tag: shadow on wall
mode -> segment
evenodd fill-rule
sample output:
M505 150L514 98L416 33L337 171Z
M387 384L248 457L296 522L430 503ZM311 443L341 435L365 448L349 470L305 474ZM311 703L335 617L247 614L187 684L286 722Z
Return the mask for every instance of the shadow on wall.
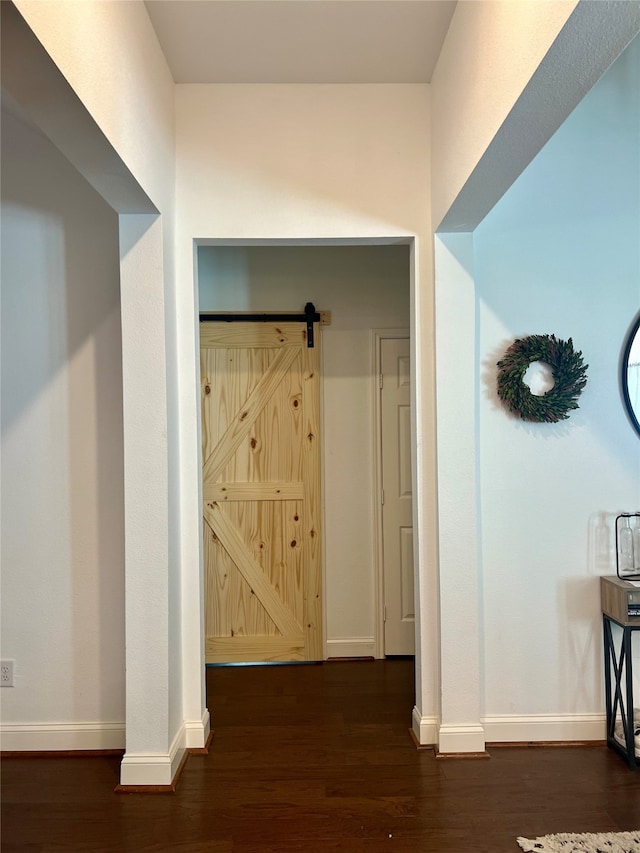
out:
M8 428L73 354L120 308L119 283L118 217L68 162L45 138L22 122L19 117L2 110L2 266L3 354L4 358L2 428ZM21 334L28 318L29 338ZM88 222L86 208L91 209L92 221Z
M599 578L581 578L572 577L557 580L557 618L559 629L558 640L564 651L558 658L559 676L557 682L562 704L578 713L590 708L596 713L603 711L604 696L602 667L593 663L602 660L602 634L597 603L599 599Z
M3 640L6 653L17 659L17 673L24 672L23 691L15 690L6 706L7 718L81 720L121 719L124 713L124 536L122 371L117 216L48 140L12 114L2 112L2 413L3 491L12 498L4 502L3 569ZM54 665L59 676L48 685Z

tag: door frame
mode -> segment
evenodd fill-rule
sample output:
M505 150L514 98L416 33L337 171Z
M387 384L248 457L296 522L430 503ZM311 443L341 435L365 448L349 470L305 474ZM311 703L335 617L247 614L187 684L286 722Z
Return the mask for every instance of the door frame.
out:
M382 485L382 415L380 387L381 365L381 348L383 340L403 338L411 341L411 329L407 328L377 329L371 330L372 376L372 412L374 469L373 514L375 530L374 543L374 639L375 656L377 659L384 658L384 598Z
M198 249L203 246L240 247L267 246L344 246L406 244L410 247L409 286L411 301L409 324L412 358L412 468L414 495L414 541L417 545L414 555L414 573L417 613L416 628L415 685L412 729L420 744L434 743L432 718L425 713L438 705L439 655L437 620L438 569L436 544L437 522L436 504L437 482L435 463L435 423L432 410L435 403L433 310L430 300L419 300L420 282L432 280L421 269L429 269L432 262L429 239L426 243L413 232L401 232L393 235L385 233L366 236L238 237L201 237L192 239L188 256L188 275L192 285L192 302L189 308L192 326L193 344L190 360L193 365L192 386L195 420L194 428L186 431L187 454L191 462L184 474L186 495L191 496L186 523L193 533L189 540L192 571L185 579L183 613L192 618L194 598L197 602L200 623L189 635L183 658L183 665L190 678L189 695L198 697L206 714L206 680L204 662L204 632L203 609L201 446L200 372L198 341L199 291ZM382 597L375 585L375 644L381 641L378 619ZM415 433L423 429L423 440L418 447ZM324 392L321 397L321 418L323 418ZM372 371L372 390L378 374ZM426 266L419 263L426 252ZM372 417L372 432L376 422Z

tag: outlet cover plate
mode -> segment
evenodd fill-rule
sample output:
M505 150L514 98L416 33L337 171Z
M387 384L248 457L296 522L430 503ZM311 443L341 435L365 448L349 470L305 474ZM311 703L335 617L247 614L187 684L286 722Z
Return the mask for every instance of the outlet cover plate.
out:
M0 687L14 687L14 660L2 660L0 663Z

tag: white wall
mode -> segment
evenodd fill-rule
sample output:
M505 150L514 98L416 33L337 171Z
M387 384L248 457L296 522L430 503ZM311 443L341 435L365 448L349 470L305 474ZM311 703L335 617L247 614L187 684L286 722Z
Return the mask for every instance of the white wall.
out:
M320 343L322 356L324 555L326 578L324 593L326 656L375 655L376 532L374 499L375 483L375 450L373 446L374 368L371 329L409 328L409 246L362 247L200 247L198 254L199 310L238 311L302 311L306 302L311 300L318 310L332 311L332 325L320 328Z
M474 233L474 264L478 301L478 429L481 511L481 569L484 618L485 706L487 739L519 738L514 717L542 715L540 737L553 730L557 718L587 715L573 730L573 737L603 729L589 724L589 715L600 721L603 710L602 651L598 575L615 573L611 519L619 511L637 509L640 497L640 447L627 420L619 393L618 364L626 333L640 303L640 41L636 40L598 83ZM495 364L513 338L535 333L571 337L589 365L588 382L577 411L559 425L525 423L513 418L496 401ZM597 528L604 520L608 525L608 548L602 549Z
M15 660L15 688L2 690L3 749L68 749L124 746L124 533L121 348L117 216L48 141L10 114L2 114L2 657Z
M476 166L579 0L553 0L543 3L484 0L480 2L466 2L457 4L432 80L433 106L433 157L437 167L433 173L432 204L434 226L438 226Z
M184 494L180 456L179 318L174 277L174 90L172 78L142 1L121 3L102 0L86 3L81 0L18 0L16 6L74 93L70 99L60 86L61 102L42 75L46 65L31 55L22 57L27 85L22 103L30 118L55 140L81 172L89 165L108 189L110 202L126 221L120 221L124 372L125 490L126 505L125 570L127 577L127 748L121 780L126 784L164 784L170 782L185 746L203 747L208 733L208 714L205 707L200 602L183 589L182 563L185 558L180 524ZM116 180L108 181L111 160L92 164L89 153L98 151L119 157ZM149 214L148 196L159 213L155 221L136 219L136 214ZM145 195L119 185L121 177L134 179ZM36 92L46 91L44 116ZM155 450L152 464L145 463L152 446ZM95 144L101 134L109 144ZM155 690L145 690L149 678ZM134 676L144 671L144 681Z
M635 0L611 0L607 2L552 0L542 3L502 0L458 3L432 79L433 99L433 216L435 227L448 232L473 230L530 162L593 85L640 30L640 4Z
M435 538L435 481L434 460L432 243L429 213L429 88L423 85L237 85L233 86L181 85L176 87L177 193L177 271L184 325L192 318L191 346L182 350L181 376L191 372L191 387L183 386L183 401L194 422L191 434L183 430L185 457L191 467L184 473L195 486L200 480L200 451L197 434L196 340L194 277L194 240L225 242L371 242L415 237L411 274L411 305L416 383L414 410L417 420L417 491L415 503L420 540L416 555L423 573L417 589L419 618L423 610L423 646L418 655L418 705L434 715L436 703ZM200 512L196 502L184 523L194 527Z
M171 177L173 169L173 80L142 0L115 2L110 0L17 0L15 5L120 157L161 212L169 213L173 191Z

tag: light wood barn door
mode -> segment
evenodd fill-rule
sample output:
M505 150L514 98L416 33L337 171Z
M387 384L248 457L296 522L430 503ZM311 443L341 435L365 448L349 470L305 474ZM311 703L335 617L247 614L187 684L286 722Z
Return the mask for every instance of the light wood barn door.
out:
M201 322L200 327L201 355L206 663L299 660L322 660L319 397L319 364L318 335L315 348L306 347L306 323Z

